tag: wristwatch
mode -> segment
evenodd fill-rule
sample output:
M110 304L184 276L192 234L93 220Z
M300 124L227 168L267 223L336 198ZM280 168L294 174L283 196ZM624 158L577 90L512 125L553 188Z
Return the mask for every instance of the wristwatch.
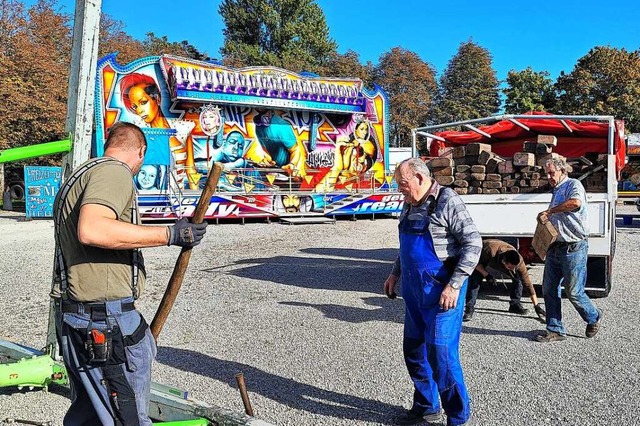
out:
M459 282L450 282L449 284L453 289L458 290L460 289L461 285Z

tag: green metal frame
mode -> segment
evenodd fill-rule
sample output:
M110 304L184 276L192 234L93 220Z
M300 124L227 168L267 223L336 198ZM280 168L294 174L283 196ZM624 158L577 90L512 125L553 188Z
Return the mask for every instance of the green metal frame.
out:
M4 163L22 160L30 158L60 153L69 152L72 148L72 144L70 139L65 139L63 140L26 146L8 149L0 151L0 163Z

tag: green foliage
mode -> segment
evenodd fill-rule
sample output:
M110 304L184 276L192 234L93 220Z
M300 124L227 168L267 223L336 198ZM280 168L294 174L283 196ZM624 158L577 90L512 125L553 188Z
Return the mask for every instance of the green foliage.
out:
M434 68L429 64L421 60L417 54L399 47L395 47L380 57L380 61L374 72L374 82L382 87L386 92L389 98L390 110L390 139L395 146L410 146L411 142L410 129L424 125L431 112L434 97L437 92L437 87Z
M99 45L98 57L102 57L108 54L118 52L117 59L119 63L126 64L134 60L147 55L145 48L141 42L134 39L125 32L124 25L121 21L118 21L106 14L102 14L100 20Z
M539 72L535 72L531 67L527 67L525 70L521 71L510 70L506 80L508 87L502 90L506 97L505 104L505 112L509 114L519 114L531 111L550 111L554 108L555 102L555 95L553 82L549 77L549 73L545 71Z
M172 42L168 40L167 36L158 37L152 32L148 32L142 44L146 54L150 56L169 54L192 59L205 61L210 59L207 54L199 51L195 46L191 45L188 41L184 40L180 42Z
M440 92L436 104L436 108L433 117L437 122L448 122L485 117L497 113L500 106L498 83L495 71L492 67L492 57L488 50L470 40L461 44L457 53L449 62L440 80Z
M298 72L305 70L320 73L336 50L336 44L329 36L329 30L322 9L312 0L223 0L219 8L219 12L225 24L224 34L225 41L221 51L225 64L236 67L268 65L280 67Z
M71 41L70 16L58 12L55 7L55 2L42 0L27 9L19 2L3 1L1 5L0 26L9 29L3 36L0 48L0 100L0 149L34 144L63 139L67 105L67 87L70 57Z
M365 86L370 86L371 84L374 68L373 64L369 62L365 65L361 64L358 53L349 49L345 54L340 54L335 52L330 55L328 62L320 74L329 77L358 78L363 81Z
M567 114L602 115L612 115L617 118L625 120L627 130L633 132L640 132L640 51L629 52L623 49L599 46L590 50L588 54L579 59L573 71L568 74L561 73L556 84L556 88L558 95L558 113Z

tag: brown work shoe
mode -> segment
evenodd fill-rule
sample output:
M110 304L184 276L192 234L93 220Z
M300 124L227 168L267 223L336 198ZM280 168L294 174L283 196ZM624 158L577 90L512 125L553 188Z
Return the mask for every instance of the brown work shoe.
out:
M538 342L545 343L555 342L560 341L566 340L566 336L555 332L547 331L546 332L537 336L535 340Z
M597 322L593 324L588 324L585 331L585 334L587 338L591 338L595 336L598 332L600 327L601 320L603 315L601 310L597 310L599 314Z

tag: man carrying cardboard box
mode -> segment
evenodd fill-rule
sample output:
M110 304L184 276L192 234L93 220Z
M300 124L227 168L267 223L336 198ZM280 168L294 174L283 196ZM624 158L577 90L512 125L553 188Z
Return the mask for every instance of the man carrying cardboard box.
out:
M543 293L547 310L546 325L546 332L536 337L538 342L549 342L566 340L566 331L562 322L561 302L561 286L564 286L569 299L582 318L587 323L585 334L587 338L594 337L599 330L603 313L596 308L585 292L588 251L588 209L585 191L580 181L567 177L567 163L561 158L549 159L545 164L545 171L553 191L549 208L538 215L538 221L543 224L548 219L558 232L557 240L550 246L546 254L543 282Z

